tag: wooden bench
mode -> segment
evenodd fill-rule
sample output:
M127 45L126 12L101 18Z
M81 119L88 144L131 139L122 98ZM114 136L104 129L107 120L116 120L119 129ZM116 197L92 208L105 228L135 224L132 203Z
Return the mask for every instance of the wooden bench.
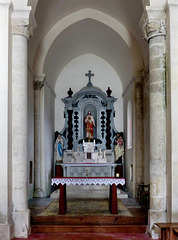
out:
M143 207L149 209L149 205L150 191L150 186L148 183L147 185L143 184L139 184L138 186L137 193L137 202Z
M174 240L178 239L178 223L172 223L169 222L165 223L155 223L155 225L157 225L161 230L161 240Z

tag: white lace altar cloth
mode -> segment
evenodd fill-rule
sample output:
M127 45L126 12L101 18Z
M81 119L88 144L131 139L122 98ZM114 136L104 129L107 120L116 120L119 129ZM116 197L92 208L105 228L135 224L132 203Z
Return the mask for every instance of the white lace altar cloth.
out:
M121 184L122 186L125 185L125 178L116 178L112 177L106 178L108 177L94 178L90 177L86 178L79 177L79 178L68 177L64 178L66 177L62 178L52 178L51 183L51 185L57 184L56 185L62 184L63 186L64 184L69 185L102 185L108 185L117 184L115 185Z

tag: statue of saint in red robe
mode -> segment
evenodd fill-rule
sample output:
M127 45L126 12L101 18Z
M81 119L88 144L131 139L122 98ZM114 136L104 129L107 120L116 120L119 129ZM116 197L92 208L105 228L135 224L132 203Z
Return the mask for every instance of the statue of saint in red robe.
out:
M93 131L94 133L93 129L95 126L95 122L93 117L91 113L91 111L88 111L87 115L84 120L86 129L86 138L92 139L94 137L93 135Z

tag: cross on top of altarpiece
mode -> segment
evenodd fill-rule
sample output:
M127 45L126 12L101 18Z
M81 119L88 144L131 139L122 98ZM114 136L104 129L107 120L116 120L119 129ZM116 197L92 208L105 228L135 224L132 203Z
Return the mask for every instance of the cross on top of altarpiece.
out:
M92 71L90 69L87 74L86 72L85 75L86 76L89 78L89 81L87 85L88 87L92 87L93 85L91 82L91 77L94 77L94 74L90 72Z

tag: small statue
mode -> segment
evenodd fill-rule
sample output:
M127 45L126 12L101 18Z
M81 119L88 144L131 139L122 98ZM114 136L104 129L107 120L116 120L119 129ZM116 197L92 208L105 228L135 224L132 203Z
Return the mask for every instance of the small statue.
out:
M94 129L93 129L95 126L95 122L93 117L91 113L91 111L88 111L87 115L84 120L84 121L86 128L86 136L88 139L89 140L94 138L93 133L94 135Z
M63 160L63 140L61 135L59 133L55 143L55 158L56 162L61 163Z
M115 158L115 162L119 164L122 164L122 162L124 154L124 143L122 135L118 132L116 135L116 138L114 140L114 150Z

